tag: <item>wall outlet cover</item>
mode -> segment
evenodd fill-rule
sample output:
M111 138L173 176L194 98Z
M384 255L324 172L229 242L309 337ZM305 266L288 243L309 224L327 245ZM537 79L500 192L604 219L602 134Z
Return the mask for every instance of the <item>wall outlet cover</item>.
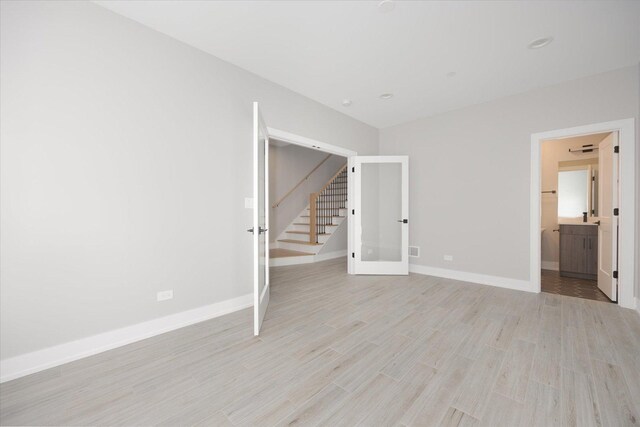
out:
M253 209L253 198L249 197L245 197L244 202L246 210L247 209Z
M453 261L453 256L451 255L444 255L444 257L443 257L445 261Z
M157 301L163 301L168 300L173 298L173 290L164 290L166 291L161 291L157 293Z

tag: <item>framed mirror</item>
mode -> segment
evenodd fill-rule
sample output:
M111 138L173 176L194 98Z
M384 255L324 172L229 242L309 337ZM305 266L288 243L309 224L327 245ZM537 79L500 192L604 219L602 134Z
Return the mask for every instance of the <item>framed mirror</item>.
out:
M597 168L598 170L597 158L574 161L558 162L558 218L575 218L583 216L583 212L587 212L587 217L592 217L597 216Z

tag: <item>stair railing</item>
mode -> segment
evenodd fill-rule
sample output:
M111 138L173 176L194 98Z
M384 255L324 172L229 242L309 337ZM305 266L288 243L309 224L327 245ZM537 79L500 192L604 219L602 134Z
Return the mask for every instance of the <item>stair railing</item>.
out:
M340 209L346 209L347 193L347 164L344 164L332 178L324 185L320 191L310 194L309 201L309 219L310 217L309 240L310 243L318 243L319 235L326 234L326 225L333 225L333 216L339 216Z

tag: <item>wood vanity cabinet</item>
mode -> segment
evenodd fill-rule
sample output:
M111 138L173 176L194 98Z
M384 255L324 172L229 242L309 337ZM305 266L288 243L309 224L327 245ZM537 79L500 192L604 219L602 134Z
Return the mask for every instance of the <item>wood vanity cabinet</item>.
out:
M559 267L561 276L572 277L597 280L597 268L598 260L597 256L598 240L598 225L560 224L560 242Z

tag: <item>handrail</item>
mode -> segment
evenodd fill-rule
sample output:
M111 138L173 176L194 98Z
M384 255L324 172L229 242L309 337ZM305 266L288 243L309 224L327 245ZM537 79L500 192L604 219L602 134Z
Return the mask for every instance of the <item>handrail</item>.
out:
M347 163L346 163L341 167L340 167L337 173L331 178L329 180L317 193L320 193L328 187L343 171L347 166Z
M332 154L329 154L303 178L289 191L275 203L272 207L272 208L276 208L277 207L292 193L310 177L314 172L332 156Z

